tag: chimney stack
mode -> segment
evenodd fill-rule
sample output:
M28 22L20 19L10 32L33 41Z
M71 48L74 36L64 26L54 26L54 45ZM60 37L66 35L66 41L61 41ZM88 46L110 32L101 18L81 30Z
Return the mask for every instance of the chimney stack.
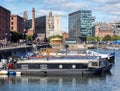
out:
M32 30L35 31L35 9L33 7L32 12Z

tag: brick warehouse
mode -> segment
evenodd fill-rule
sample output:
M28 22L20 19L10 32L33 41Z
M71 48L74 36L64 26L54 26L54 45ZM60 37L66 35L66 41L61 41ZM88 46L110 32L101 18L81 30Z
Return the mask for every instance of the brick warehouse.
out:
M10 31L18 32L22 34L23 34L24 30L24 19L21 17L17 15L10 15Z
M6 38L7 40L10 39L10 11L1 6L0 7L0 41L5 41Z

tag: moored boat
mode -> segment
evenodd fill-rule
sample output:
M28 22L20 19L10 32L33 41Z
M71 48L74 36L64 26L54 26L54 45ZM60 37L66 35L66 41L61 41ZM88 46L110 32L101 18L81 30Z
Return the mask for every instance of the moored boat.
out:
M16 71L19 71L23 74L27 75L28 74L41 74L41 75L43 74L47 75L62 74L82 74L97 73L103 73L101 72L106 71L109 69L105 70L104 62L105 61L100 58L91 58L87 59L83 58L79 58L73 57L74 58L66 57L50 57L46 58L42 58L34 59L29 59L22 61L18 61L16 65Z
M111 63L115 63L115 52L111 52L110 54L104 54L92 51L89 51L88 49L87 54L88 54L92 56L99 56L103 59L104 59L109 62Z
M96 52L90 51L86 51L86 53L69 53L71 52L65 53L56 53L51 55L51 53L48 54L50 55L39 55L39 56L34 54L28 55L29 56L25 59L18 61L17 62L15 67L15 71L18 71L22 73L20 74L46 74L44 75L53 74L75 74L92 73L100 73L108 71L110 71L112 67L114 61L115 53L107 54L101 54Z

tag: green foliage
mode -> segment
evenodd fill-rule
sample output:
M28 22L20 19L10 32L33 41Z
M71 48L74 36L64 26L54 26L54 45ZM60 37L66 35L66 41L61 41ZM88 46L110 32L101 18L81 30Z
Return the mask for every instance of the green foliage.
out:
M112 37L109 35L105 35L107 36L103 37L103 39L99 37L99 36L94 37L92 36L87 36L87 41L91 42L92 41L98 42L102 39L102 41L109 41L120 40L120 36L112 36Z
M91 36L87 36L87 41L91 42L95 41L93 42L97 42L101 40L102 39L98 36L95 37Z
M102 39L98 36L95 36L94 38L95 42L98 42Z
M14 42L20 41L19 40L20 38L21 40L22 36L20 33L16 32L11 32L12 36L11 34L11 41Z
M62 36L58 35L54 35L56 36L50 36L47 40L50 42L51 39L56 38L62 38Z
M112 41L116 40L120 40L120 36L112 36L111 40L114 40Z
M111 41L111 36L110 35L106 35L102 40L103 41Z
M87 36L87 41L94 41L94 37L92 36Z
M30 41L28 40L32 40L32 36L28 35L26 35L25 38L25 40Z

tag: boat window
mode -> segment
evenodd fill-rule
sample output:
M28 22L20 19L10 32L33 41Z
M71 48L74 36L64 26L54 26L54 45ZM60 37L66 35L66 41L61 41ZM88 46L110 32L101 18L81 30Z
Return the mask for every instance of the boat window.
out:
M47 64L41 64L40 67L40 69L47 69Z
M91 52L88 52L88 54L91 54Z
M72 65L72 68L75 69L76 67L76 65Z
M63 65L59 65L59 68L62 69L63 67Z
M28 64L23 64L22 66L21 64L21 69L28 69Z

